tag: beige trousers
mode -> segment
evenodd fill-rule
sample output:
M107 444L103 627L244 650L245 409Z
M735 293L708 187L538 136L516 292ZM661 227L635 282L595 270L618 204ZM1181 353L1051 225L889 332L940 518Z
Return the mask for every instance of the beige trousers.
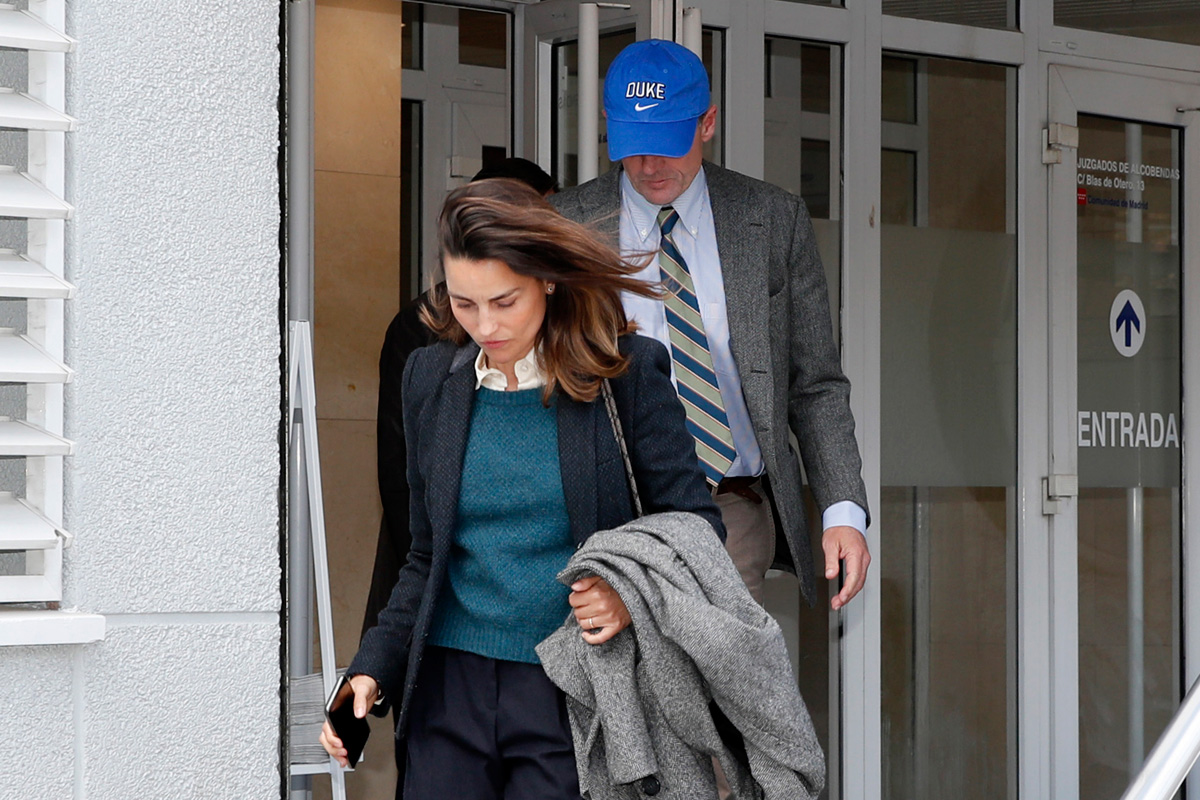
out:
M726 550L755 601L762 605L765 598L765 574L773 562L775 545L774 521L769 502L760 481L756 481L750 488L763 499L760 504L732 492L717 494L715 490L713 496L720 510L727 533ZM732 794L718 761L714 757L713 762L719 798L725 800Z
M715 494L715 488L713 498L720 510L727 532L726 549L753 598L761 605L764 601L764 576L774 560L775 540L774 522L769 503L760 481L756 481L750 488L763 499L758 503L734 493Z

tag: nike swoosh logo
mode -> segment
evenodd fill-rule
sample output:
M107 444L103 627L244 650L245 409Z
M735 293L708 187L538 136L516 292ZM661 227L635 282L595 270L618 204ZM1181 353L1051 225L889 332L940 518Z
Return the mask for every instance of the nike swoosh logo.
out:
M656 103L645 105L638 103L635 106L635 111L641 112L660 105L660 103Z

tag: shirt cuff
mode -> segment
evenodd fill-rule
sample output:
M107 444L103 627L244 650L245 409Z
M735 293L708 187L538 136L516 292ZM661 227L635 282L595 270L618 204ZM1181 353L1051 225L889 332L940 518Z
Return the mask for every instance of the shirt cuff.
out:
M849 526L854 528L865 535L866 525L866 511L854 501L845 500L833 504L824 511L822 520L823 530L838 526Z

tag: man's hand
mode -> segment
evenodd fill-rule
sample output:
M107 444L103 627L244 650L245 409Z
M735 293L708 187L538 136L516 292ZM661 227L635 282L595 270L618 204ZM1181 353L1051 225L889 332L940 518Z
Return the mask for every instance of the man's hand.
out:
M862 533L850 526L835 526L825 530L823 534L822 545L825 556L825 577L829 580L837 580L840 562L845 561L845 575L841 591L831 599L830 605L833 610L840 609L859 593L865 583L866 575L871 559L866 540Z

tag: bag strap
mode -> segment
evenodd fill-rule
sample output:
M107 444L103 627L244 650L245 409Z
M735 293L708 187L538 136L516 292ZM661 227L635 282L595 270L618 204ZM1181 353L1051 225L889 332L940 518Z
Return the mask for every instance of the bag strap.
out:
M604 378L601 387L601 391L614 434L617 443L623 459L634 508L635 515L639 517L643 516L643 510L632 467L626 443L609 380Z

